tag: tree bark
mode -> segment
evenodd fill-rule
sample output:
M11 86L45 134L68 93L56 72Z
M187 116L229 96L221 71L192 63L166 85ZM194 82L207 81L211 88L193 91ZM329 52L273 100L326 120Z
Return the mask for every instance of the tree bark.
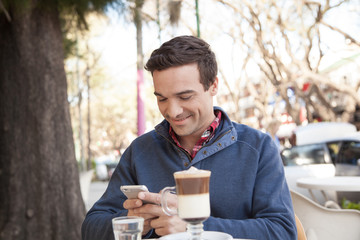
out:
M12 18L10 22L6 19L4 15L0 13L0 168L0 239L10 240L15 239L68 239L81 239L80 229L85 212L85 207L80 193L79 177L75 155L67 95L67 86L63 62L64 57L60 24L56 8L50 9L40 9L35 7L32 0L28 8L23 11L9 11Z

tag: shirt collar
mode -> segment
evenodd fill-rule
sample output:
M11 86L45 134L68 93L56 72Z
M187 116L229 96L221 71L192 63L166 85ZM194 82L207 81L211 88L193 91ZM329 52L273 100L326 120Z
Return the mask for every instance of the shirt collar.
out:
M215 111L215 116L216 116L214 120L210 125L203 133L199 140L198 141L195 145L193 149L192 153L188 153L190 154L192 158L194 158L196 154L200 149L203 145L210 141L214 135L215 131L215 130L219 125L221 121L221 115L222 115L220 110L216 110L218 111ZM183 148L178 140L176 133L175 133L170 124L169 131L169 133L173 140L177 145L178 147L182 148L188 152L190 152Z

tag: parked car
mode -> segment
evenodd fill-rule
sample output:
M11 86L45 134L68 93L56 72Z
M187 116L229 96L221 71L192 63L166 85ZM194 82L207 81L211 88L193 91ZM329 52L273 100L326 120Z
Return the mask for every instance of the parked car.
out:
M286 148L282 150L281 154L284 166L301 166L306 165L329 164L333 164L335 167L335 175L342 176L360 176L360 132L355 132L350 134L337 137L332 137L327 139L323 139L321 142L294 146L290 148Z
M119 161L119 157L115 157L114 155L102 155L104 156L97 157L95 160L96 168L95 166L96 175L97 179L102 181L106 181L110 179L114 170L116 167Z
M335 175L342 176L360 176L360 132L358 132L348 136L341 138L343 139L333 141L327 143L333 163L335 164L336 171Z
M290 188L303 194L308 195L307 190L296 187L296 180L301 177L328 177L336 175L341 176L360 176L360 132L356 132L355 126L347 123L317 123L311 124L305 127L301 127L295 130L294 134L296 145L290 148L286 148L281 151L281 155L285 170L286 177ZM336 199L335 192L331 198Z

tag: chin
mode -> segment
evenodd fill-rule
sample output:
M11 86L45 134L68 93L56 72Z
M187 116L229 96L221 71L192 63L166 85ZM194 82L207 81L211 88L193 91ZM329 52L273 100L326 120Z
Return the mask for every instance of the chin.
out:
M179 136L182 137L186 136L191 135L191 132L190 132L185 129L183 129L183 130L178 127L177 128L173 128L175 133Z

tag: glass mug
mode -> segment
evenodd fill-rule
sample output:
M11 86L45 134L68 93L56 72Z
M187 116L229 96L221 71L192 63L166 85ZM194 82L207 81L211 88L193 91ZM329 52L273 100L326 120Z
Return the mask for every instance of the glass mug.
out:
M210 215L210 207L209 186L211 171L205 170L198 170L174 172L174 178L176 183L176 187L165 187L162 192L161 205L164 212L169 216L178 215L183 220L188 223L187 230L191 236L190 240L200 240L203 230L203 226L202 222L206 220ZM169 197L171 193L177 195L177 208L174 209L169 206L171 201Z

